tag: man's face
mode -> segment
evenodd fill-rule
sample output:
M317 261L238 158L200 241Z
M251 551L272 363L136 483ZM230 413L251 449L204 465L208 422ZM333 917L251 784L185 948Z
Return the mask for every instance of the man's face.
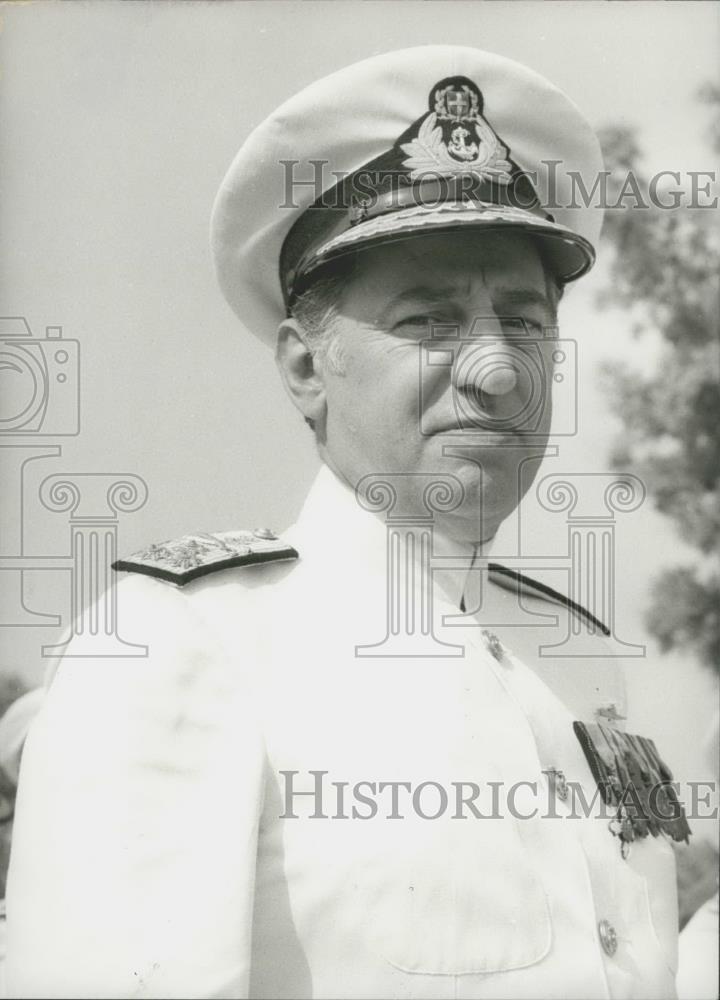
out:
M336 363L325 366L326 420L321 450L325 461L353 487L368 473L442 473L456 475L465 490L465 501L444 521L447 532L462 541L482 541L491 537L533 481L547 441L551 412L549 403L552 339L543 336L543 328L554 325L555 315L540 257L534 243L523 234L494 232L486 234L438 234L362 252L339 304L332 353ZM418 510L422 502L417 478L406 477L407 490L416 492Z

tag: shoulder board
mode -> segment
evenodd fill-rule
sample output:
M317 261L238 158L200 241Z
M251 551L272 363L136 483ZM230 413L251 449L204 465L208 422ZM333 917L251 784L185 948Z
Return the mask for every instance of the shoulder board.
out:
M523 590L530 592L531 596L541 596L566 606L574 613L601 630L605 636L610 636L612 631L586 609L561 593L548 586L500 564L489 562L488 567L490 578L501 586L519 592Z
M119 560L112 564L112 570L133 572L157 578L181 586L204 575L235 567L298 559L298 552L278 538L269 528L212 533L198 533L151 545L125 559Z

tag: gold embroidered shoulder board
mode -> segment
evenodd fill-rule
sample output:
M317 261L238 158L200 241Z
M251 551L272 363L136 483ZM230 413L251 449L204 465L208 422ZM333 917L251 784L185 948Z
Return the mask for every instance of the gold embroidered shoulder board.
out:
M277 537L270 529L260 528L252 530L240 530L217 533L198 533L151 545L127 558L116 561L112 566L113 570L133 572L153 577L182 586L199 577L225 569L264 563L298 559L297 551Z

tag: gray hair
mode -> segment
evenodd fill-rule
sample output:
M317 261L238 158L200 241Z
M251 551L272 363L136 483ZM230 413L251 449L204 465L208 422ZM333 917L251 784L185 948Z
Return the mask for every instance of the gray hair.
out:
M355 268L355 255L339 259L317 273L311 283L295 300L290 308L290 314L303 329L308 347L317 363L337 375L345 375L345 368L342 350L336 337L339 306L348 280ZM314 432L316 422L305 416L305 421Z
M339 303L342 296L343 282L338 278L322 279L311 286L296 300L291 309L291 314L297 321L304 332L307 345L316 361L323 365L328 363L331 346L335 338Z

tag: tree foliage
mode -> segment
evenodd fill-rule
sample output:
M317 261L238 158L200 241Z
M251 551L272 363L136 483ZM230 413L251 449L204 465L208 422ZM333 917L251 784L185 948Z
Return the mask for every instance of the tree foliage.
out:
M623 431L611 457L617 468L640 474L658 511L671 518L681 538L698 551L694 564L669 568L654 581L647 621L662 649L692 649L704 664L720 670L720 577L716 569L720 535L720 361L718 353L718 319L720 251L719 209L692 207L690 179L682 203L675 208L633 207L610 209L606 214L604 237L611 246L609 279L599 298L599 306L614 306L630 311L635 335L646 341L648 362L644 370L621 364L606 364L605 375L614 410L623 421ZM601 137L609 178L610 205L631 170L641 190L647 192L650 179L643 173L641 148L633 131L625 127L606 128ZM706 86L699 96L713 109L710 143L720 153L720 87ZM671 195L675 185L662 198L667 205L681 200Z

